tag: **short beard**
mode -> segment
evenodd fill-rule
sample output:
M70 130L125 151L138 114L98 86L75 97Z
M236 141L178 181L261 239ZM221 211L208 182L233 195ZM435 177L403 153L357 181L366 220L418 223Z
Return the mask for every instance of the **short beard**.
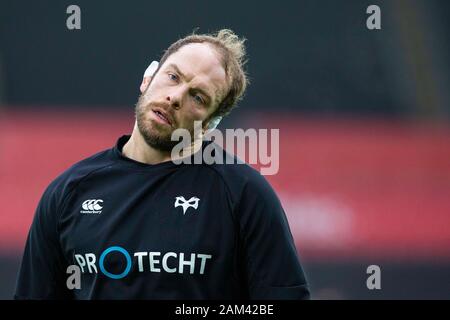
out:
M151 110L152 104L145 106L142 102L143 100L141 95L138 101L135 108L135 115L138 129L144 140L149 146L157 150L165 152L169 152L180 142L171 140L172 130L168 133L162 133L158 132L158 126L160 125L154 122L150 123L151 121L147 117Z

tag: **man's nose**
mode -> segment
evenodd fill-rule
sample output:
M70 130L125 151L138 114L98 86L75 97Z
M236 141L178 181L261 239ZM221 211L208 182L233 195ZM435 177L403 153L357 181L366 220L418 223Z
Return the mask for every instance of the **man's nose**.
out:
M166 100L169 104L169 105L175 109L180 109L181 107L182 95L182 91L180 88L179 90L175 90L166 95Z

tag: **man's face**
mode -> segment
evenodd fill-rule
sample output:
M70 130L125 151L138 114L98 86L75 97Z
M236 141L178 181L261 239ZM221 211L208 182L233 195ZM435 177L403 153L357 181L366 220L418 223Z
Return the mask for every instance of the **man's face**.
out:
M171 140L171 134L175 129L182 128L189 130L193 135L194 121L205 121L218 108L218 104L224 97L228 88L225 71L219 59L219 54L207 43L192 43L182 47L176 52L169 56L152 79L148 87L140 97L136 106L136 116L138 127L147 144L159 150L169 151L179 142Z

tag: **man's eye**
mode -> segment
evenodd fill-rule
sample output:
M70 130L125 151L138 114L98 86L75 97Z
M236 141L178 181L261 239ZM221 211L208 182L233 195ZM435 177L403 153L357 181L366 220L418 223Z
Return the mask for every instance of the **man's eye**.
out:
M169 73L168 76L169 76L170 80L175 81L179 80L178 79L178 78L175 74L171 73Z
M199 95L194 95L194 99L197 100L195 101L201 104L204 104L204 102L203 98Z

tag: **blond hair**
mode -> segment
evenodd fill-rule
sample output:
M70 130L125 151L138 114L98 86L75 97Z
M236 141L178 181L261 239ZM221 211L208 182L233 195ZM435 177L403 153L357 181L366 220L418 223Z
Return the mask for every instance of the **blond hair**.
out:
M241 100L244 94L249 81L244 68L246 61L246 51L244 43L247 39L243 38L239 38L231 29L223 29L214 33L208 34L195 34L195 31L191 34L175 42L164 52L159 64L160 68L170 55L176 52L182 47L191 43L209 43L216 49L221 56L222 60L222 64L226 73L229 86L228 91L224 98L220 101L217 109L210 118L218 116L225 116L236 106L237 102Z

